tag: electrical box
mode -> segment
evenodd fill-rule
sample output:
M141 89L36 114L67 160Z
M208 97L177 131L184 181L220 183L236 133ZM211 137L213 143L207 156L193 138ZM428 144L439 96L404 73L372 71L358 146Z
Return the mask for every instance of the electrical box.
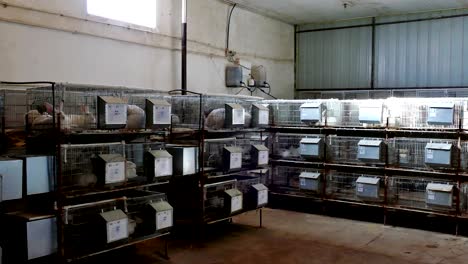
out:
M243 197L242 192L237 189L229 189L224 191L224 207L230 215L231 214L241 211L243 208Z
M145 109L146 117L146 128L152 129L161 128L165 128L170 127L171 123L171 104L164 100L150 99L146 99Z
M173 158L171 154L165 150L150 150L145 153L145 160L144 164L145 170L145 174L149 181L152 181L157 178L169 176L172 176L173 172Z
M225 104L225 127L227 128L244 127L245 123L245 110L242 106L238 104L228 103L229 104Z
M263 127L268 125L269 123L269 111L268 107L258 104L253 104L252 107L252 127Z
M312 191L317 192L321 192L322 188L321 175L320 173L306 172L302 172L299 176L299 188L302 190Z
M260 184L255 184L250 187L250 191L251 195L253 198L254 205L258 208L266 206L268 203L268 189L264 184L258 183Z
M360 123L369 124L381 124L383 120L383 104L379 103L381 104L372 104L360 105L359 108L359 121Z
M32 195L46 193L50 192L54 190L55 179L54 175L53 166L54 158L51 156L25 156L20 158L23 160L24 172L26 175L25 180L26 178L26 195Z
M257 166L264 166L269 164L269 150L266 146L262 145L252 145L251 152L251 158L252 164L253 164Z
M301 105L300 108L300 116L301 122L308 123L314 123L321 122L322 120L322 103L320 102L309 102L311 103L306 103Z
M454 123L454 104L452 103L442 103L438 104L430 105L428 107L428 112L427 123L431 125L453 125Z
M358 152L357 157L359 160L368 161L379 162L383 162L385 158L385 144L383 140L360 140L358 143Z
M380 178L370 177L366 177L362 176L357 179L356 184L356 196L360 198L367 199L380 199L379 195L380 185Z
M427 143L425 149L425 163L430 166L434 166L449 167L453 166L454 156L455 152L455 148L453 144L445 143Z
M224 147L223 150L223 170L227 171L238 170L242 168L242 149L238 147Z
M98 129L116 129L125 128L127 121L127 103L122 99L117 97L105 96L98 96Z
M265 87L266 85L267 78L266 74L266 70L264 66L262 65L256 65L251 67L251 75L255 82L256 87Z
M10 200L21 199L23 194L22 190L23 186L23 161L19 159L12 159L4 158L0 160L0 202Z
M322 138L303 138L300 142L300 154L303 158L308 159L323 159L324 151L324 143Z
M241 83L243 82L243 78L242 67L239 65L231 65L226 67L226 87L233 87L233 88L237 87L241 87Z
M129 220L126 214L122 210L118 209L116 210L104 212L99 214L101 221L102 228L101 230L106 232L102 232L102 237L106 240L104 240L107 244L115 242L121 240L129 238L128 226Z
M452 207L453 203L453 194L454 186L449 184L448 184L429 183L426 188L426 205L431 206Z
M150 211L149 217L151 225L151 230L158 231L156 232L161 232L169 230L173 225L173 207L166 201L159 201L157 202L153 202L149 204L149 213Z
M198 147L170 147L166 150L173 156L173 174L178 176L191 175L197 173L199 165L198 158Z
M101 154L93 159L94 171L98 179L98 183L101 185L111 185L118 184L126 182L126 162L125 158L121 155L117 154Z

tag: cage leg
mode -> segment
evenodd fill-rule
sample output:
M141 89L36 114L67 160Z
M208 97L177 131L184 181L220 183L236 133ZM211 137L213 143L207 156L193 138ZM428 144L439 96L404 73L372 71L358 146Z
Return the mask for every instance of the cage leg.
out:
M164 246L164 258L167 260L169 260L168 245L168 239L166 238L163 240L165 241Z
M261 207L259 210L260 211L259 214L259 225L261 229L263 226L263 220L262 213L263 211Z

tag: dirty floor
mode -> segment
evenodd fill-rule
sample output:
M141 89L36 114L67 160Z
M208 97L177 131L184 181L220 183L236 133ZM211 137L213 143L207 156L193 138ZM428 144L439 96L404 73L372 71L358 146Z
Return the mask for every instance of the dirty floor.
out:
M309 264L314 263L387 263L391 264L408 263L468 263L468 238L417 230L393 227L376 224L302 213L271 209L265 209L263 213L264 227L258 228L258 212L250 212L235 218L233 224L222 223L209 228L208 233L203 243L192 244L188 241L180 239L171 239L169 246L170 261L163 260L157 250L163 248L161 242L156 240L140 245L135 248L117 253L113 253L106 261L114 257L120 263L135 263L210 264L233 263L248 264L271 263L305 263Z

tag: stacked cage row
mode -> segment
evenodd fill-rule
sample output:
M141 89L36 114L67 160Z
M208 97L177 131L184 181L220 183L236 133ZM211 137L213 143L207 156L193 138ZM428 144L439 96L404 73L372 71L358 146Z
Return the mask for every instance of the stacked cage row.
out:
M468 126L466 114L468 104L466 98L389 98L387 99L365 100L339 100L335 99L305 100L269 100L263 101L263 104L268 104L271 111L270 118L270 124L274 126L320 126L343 127L359 127L415 129L456 129L465 128Z
M283 166L275 166L270 181L272 188L283 192L320 198L365 203L371 203L393 207L442 212L453 213L459 210L464 214L468 213L467 208L468 184L458 184L456 180L448 180L426 177L417 178L397 175L389 176L375 175L338 171L334 170L326 172L322 170Z

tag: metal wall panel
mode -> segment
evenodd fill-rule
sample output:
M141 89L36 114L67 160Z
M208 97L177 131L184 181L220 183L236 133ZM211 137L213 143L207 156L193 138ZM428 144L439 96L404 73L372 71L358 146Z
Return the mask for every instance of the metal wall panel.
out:
M468 17L452 18L376 26L376 77L376 88L411 87L463 86L468 85L468 78L464 77L468 72L468 46L464 45L468 39ZM376 23L423 18L427 18L428 14L416 15L378 19ZM459 11L446 12L436 12L431 15L452 15L459 14Z
M362 27L358 28L300 33L297 37L297 89L318 89L341 88L357 88L368 87L370 82L371 37L371 27Z

